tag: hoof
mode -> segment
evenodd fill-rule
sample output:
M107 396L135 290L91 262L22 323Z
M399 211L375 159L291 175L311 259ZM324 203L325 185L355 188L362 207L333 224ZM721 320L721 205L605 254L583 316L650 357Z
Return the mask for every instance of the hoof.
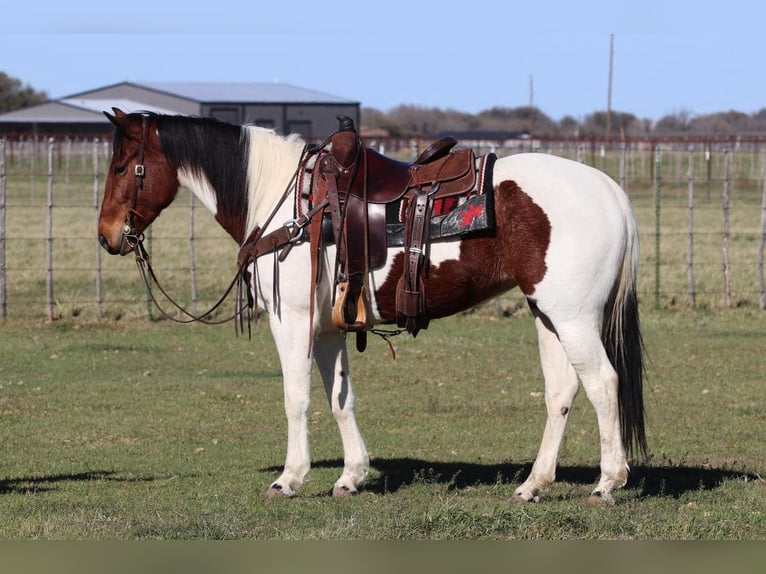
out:
M284 491L281 485L277 484L273 484L265 493L265 498L269 499L276 498L291 498L294 494L289 494Z
M349 497L358 494L358 491L355 489L351 489L346 486L335 486L332 491L332 497Z
M593 506L613 506L615 503L613 498L610 493L604 494L600 492L596 491L591 494L587 501L588 505Z
M519 493L514 493L511 499L511 503L536 503L540 501L540 497L536 495L529 499L526 498Z

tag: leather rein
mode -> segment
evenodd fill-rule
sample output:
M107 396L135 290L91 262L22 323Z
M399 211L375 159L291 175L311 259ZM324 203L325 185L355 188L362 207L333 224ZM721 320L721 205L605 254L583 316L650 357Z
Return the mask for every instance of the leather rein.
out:
M147 137L148 117L142 115L141 138L137 162L134 168L135 183L130 207L123 228L123 240L129 244L134 253L138 271L155 306L165 318L178 323L190 323L199 322L212 325L222 324L240 318L238 331L242 331L245 312L247 312L248 330L253 315L254 303L249 286L249 275L247 268L258 256L282 250L277 260L283 261L292 246L305 240L304 228L310 221L312 216L322 210L318 206L300 218L289 221L279 228L265 235L263 231L273 219L276 213L289 195L297 179L300 168L306 161L308 148L305 146L297 167L279 201L262 227L256 227L243 244L238 257L238 268L233 278L223 294L212 307L200 315L196 315L183 307L166 291L159 281L151 264L151 259L143 243L145 238L143 233L137 233L134 223L134 216L142 217L136 210L139 193L144 189L144 180L146 176L145 155ZM211 320L211 316L224 302L237 286L235 312L223 319ZM174 308L181 312L184 318L179 318L166 311L156 296L152 284ZM246 304L243 290L248 295Z

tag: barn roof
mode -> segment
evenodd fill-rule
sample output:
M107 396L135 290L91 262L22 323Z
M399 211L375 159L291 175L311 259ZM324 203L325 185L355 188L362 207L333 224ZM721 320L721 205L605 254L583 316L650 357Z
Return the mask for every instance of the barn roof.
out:
M124 84L155 91L201 103L254 103L313 103L343 104L358 103L351 100L322 92L279 82L169 82L135 81ZM89 92L85 92L70 97L76 97L85 95Z
M0 121L9 122L70 123L79 123L85 121L109 121L102 115L103 111L111 111L112 107L117 107L126 112L151 111L167 114L176 114L176 111L161 108L144 103L126 99L105 99L65 98L57 101L51 101L1 114Z
M177 113L177 111L128 99L115 99L111 98L107 99L89 98L64 98L61 102L68 105L95 112L100 114L103 111L111 111L112 107L116 107L127 113L148 111L172 115Z

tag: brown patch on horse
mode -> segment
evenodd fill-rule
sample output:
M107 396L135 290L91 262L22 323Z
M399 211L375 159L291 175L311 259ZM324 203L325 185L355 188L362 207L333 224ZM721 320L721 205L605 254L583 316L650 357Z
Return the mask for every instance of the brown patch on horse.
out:
M546 257L551 237L551 226L549 218L542 208L513 181L507 180L500 183L495 190L497 219L499 227L501 205L504 212L503 217L507 217L508 250L510 271L522 292L528 296L533 295L537 284L543 280L547 270ZM509 195L509 201L504 200Z
M445 261L438 266L430 265L425 281L426 308L429 318L445 317L470 308L518 285L526 296L533 296L536 286L544 277L547 270L545 259L550 242L551 230L550 221L542 208L513 181L502 181L495 189L495 216L496 226L493 232L462 240L459 259ZM397 253L393 260L391 272L376 293L379 311L384 320L391 322L396 321L396 285L403 271L404 253Z

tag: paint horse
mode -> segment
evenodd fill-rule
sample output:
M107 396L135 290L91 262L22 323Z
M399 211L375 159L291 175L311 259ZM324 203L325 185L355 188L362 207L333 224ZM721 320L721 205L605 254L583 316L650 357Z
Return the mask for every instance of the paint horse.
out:
M590 503L613 503L613 490L627 483L628 457L646 454L642 384L643 364L636 284L639 247L637 223L626 193L604 173L580 163L542 153L524 153L497 159L490 179L494 195L494 231L431 243L424 277L427 312L432 319L463 311L518 286L525 296L536 324L544 382L547 418L539 450L528 477L514 492L512 501L538 501L541 490L555 479L557 457L572 404L581 383L597 414L600 442L600 477L590 497ZM116 128L98 227L98 240L109 253L125 255L137 248L137 238L175 198L180 185L189 189L240 247L254 233L274 233L294 221L303 177L296 176L306 156L306 143L296 135L284 136L257 126L235 126L204 118L123 112L115 108L114 115L104 112ZM321 247L318 281L312 284L310 241L292 241L287 256L257 256L249 263L250 292L260 308L266 311L282 367L287 428L287 450L283 473L268 487L267 496L293 496L306 478L310 465L307 419L312 368L315 361L343 442L344 467L332 490L334 496L355 494L368 473L370 459L354 413L354 400L345 335L333 323L335 245L329 242ZM405 258L402 247L391 247L383 268L370 271L367 281L373 324L396 323L396 293Z

